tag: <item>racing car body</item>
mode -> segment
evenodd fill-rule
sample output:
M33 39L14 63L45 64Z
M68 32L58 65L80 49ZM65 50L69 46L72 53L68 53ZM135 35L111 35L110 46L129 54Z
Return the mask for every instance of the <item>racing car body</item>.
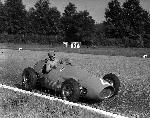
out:
M65 99L73 102L77 102L79 99L79 97L83 97L97 100L101 100L110 98L117 94L119 89L120 83L120 82L117 76L111 73L106 75L102 78L98 77L95 75L88 72L87 70L83 69L76 65L72 65L70 62L66 61L62 61L59 63L58 63L56 68L54 68L48 73L45 72L45 60L41 60L35 64L34 67L35 68L29 68L31 67L25 69L22 75L23 79L23 85L27 88L33 89L34 88L36 84L35 84L38 79L40 80L40 85L48 89L52 89L56 91L61 91L62 100L63 99ZM30 78L31 82L27 82ZM27 73L31 76L25 76L28 74L25 73Z

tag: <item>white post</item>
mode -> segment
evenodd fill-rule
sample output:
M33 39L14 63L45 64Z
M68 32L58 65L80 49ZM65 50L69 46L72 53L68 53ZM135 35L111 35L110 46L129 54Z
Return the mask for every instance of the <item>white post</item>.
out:
M22 48L19 48L19 50L22 50Z
M68 47L68 42L63 42L63 45L65 45L65 47Z
M143 55L143 58L147 58L149 56L147 55Z

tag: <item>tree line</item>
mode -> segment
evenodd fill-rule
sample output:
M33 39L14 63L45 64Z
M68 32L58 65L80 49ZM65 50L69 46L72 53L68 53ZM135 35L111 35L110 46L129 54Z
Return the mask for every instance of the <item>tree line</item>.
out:
M28 10L26 10L24 4L23 6L22 0L5 0L5 3L0 2L0 42L31 43L31 42L38 43L42 43L44 44L68 42L70 43L74 41L76 42L80 42L84 45L106 45L111 46L138 47L150 47L150 17L149 12L142 8L140 4L140 0L128 0L121 5L117 0L113 0L109 2L107 7L105 10L105 19L102 23L96 24L94 20L87 10L77 11L77 7L73 3L69 3L65 8L62 14L57 9L57 7L51 7L49 0L39 0L35 3L34 7L32 7Z
M142 7L140 4L140 0L129 0L125 1L122 5L117 1L119 0L112 0L112 1L108 3L108 6L105 11L105 15L106 21L104 21L102 25L103 29L101 32L101 37L105 37L103 40L103 44L106 42L107 45L107 39L110 39L110 45L121 45L127 47L150 47L150 16L148 11L142 8ZM101 27L100 29L102 29ZM98 32L99 34L99 31Z

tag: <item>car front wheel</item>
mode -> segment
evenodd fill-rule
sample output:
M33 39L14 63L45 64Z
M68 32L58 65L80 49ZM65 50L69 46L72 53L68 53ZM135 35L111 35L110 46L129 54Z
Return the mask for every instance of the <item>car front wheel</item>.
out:
M29 67L27 68L25 68L22 74L22 86L25 90L29 90L29 91L33 90L36 86L37 78L37 76L33 68Z
M106 75L103 77L104 80L111 84L114 88L114 94L110 97L113 97L118 94L119 89L120 85L120 81L118 77L114 74L111 73Z
M61 95L62 99L67 100L71 102L77 102L79 100L80 94L79 83L75 80L71 78L72 79L69 79L65 80L62 84L61 91Z

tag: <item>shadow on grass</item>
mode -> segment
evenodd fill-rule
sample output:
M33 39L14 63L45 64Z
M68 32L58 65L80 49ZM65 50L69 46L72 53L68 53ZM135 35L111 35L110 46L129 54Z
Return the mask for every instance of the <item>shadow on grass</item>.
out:
M21 84L13 84L19 89L24 89Z
M103 102L89 99L85 98L80 98L78 103L88 106L93 106L91 107L99 108L99 106L104 106L103 108L107 111L108 111L112 112L111 109L114 109L113 112L117 112L118 111L120 113L127 114L132 115L130 114L135 114L134 111L135 111L142 115L142 111L146 113L149 111L148 104L148 100L146 104L145 98L147 98L148 97L143 95L146 93L144 93L138 97L135 97L135 95L133 91L127 91L127 92L124 96L123 93L121 93L116 97L111 100L105 101ZM20 97L20 96L16 98L13 95L13 98L9 98L7 101L9 102L3 102L3 109L7 110L9 109L8 107L12 108L12 109L16 110L20 107L17 107L25 103L26 104L29 98ZM57 92L57 94L55 91L46 89L41 87L37 87L34 91L36 93L44 94L45 95L55 97L61 99L60 97L60 93ZM20 84L15 84L16 87L20 89L24 89L23 88ZM131 111L128 113L129 112L124 113L126 111ZM130 89L132 89L131 87Z
M61 95L60 92L56 92L53 90L48 89L38 86L37 86L35 90L34 91L34 92L43 93L47 95L48 95L59 98L61 99ZM80 96L79 103L83 103L91 105L95 103L98 103L102 101L98 100L95 100L81 97ZM22 86L21 84L15 84L15 86L19 89L25 90Z

